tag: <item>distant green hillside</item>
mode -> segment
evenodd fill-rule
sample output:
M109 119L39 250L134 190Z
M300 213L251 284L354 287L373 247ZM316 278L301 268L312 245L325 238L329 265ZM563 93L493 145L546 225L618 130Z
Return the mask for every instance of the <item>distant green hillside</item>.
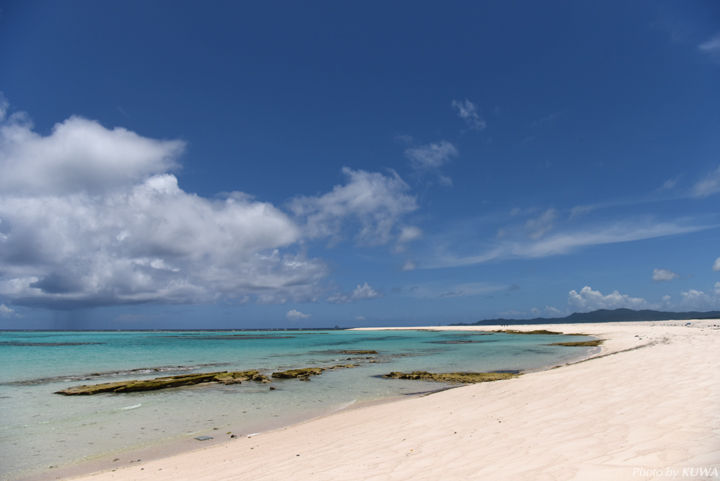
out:
M698 319L720 319L720 311L698 312L668 312L649 310L634 310L622 308L612 310L602 309L586 313L574 313L568 316L561 318L508 319L503 318L482 320L469 324L450 324L454 325L502 325L525 324L544 324L577 323L620 322L643 321L681 320Z

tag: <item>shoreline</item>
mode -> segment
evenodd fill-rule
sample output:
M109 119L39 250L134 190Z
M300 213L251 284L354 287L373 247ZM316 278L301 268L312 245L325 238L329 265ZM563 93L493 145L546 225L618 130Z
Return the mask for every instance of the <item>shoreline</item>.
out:
M528 472L526 460L509 460L521 439L522 451L538 465L564 475L552 479L600 479L653 479L633 475L633 468L669 467L696 460L706 462L701 467L717 466L720 462L720 373L717 350L720 333L711 320L695 321L658 321L634 323L560 324L513 326L517 330L547 329L552 331L583 332L606 340L598 351L584 358L505 381L462 386L433 393L391 399L354 406L250 437L221 442L166 457L160 453L151 460L126 467L83 475L76 479L88 480L161 479L221 479L241 476L256 479L281 479L301 472L315 479L366 479L377 476L387 479L463 479L482 472L494 479L514 478L541 479L544 472L540 466ZM548 428L551 433L560 426L568 437L587 420L577 409L584 405L592 407L595 396L564 407L543 405L529 412L513 413L513 407L542 403L542 392L556 398L566 385L614 375L618 370L635 379L629 385L636 389L645 388L638 373L618 366L623 363L658 360L658 348L688 351L687 340L700 333L703 346L694 356L706 354L711 367L696 373L686 369L686 381L693 379L703 382L688 385L684 396L688 405L681 408L695 421L690 423L693 432L704 431L704 435L690 441L692 448L657 446L655 459L635 455L618 461L612 451L618 447L604 444L592 434L593 443L602 444L589 460L576 454L576 462L566 459L558 464L557 449L578 450L572 441L560 442L513 424L525 417L529 427L554 420ZM357 330L396 330L401 329L487 331L496 326L429 326L425 328L363 328ZM88 463L83 470L67 468L48 471L33 479L62 478L88 472ZM641 417L645 409L642 402L625 392L623 407ZM449 459L454 460L456 474L450 476L448 470L433 471ZM472 461L477 449L486 450L492 446L490 459ZM668 442L670 433L679 431L674 424L663 431L658 438ZM613 424L613 412L604 412L597 421ZM705 393L703 410L696 407L699 391ZM678 414L661 409L661 421ZM658 428L640 423L639 430L655 432ZM538 456L537 450L552 452L552 456ZM467 422L456 423L452 411ZM488 418L497 418L497 425L487 425ZM439 432L452 427L453 431L441 437ZM668 385L684 379L665 379ZM484 401L475 407L478 394ZM585 445L589 440L576 432ZM389 442L403 432L404 438ZM622 399L622 390L612 394ZM653 443L643 437L643 446ZM403 449L407 442L417 447ZM629 461L643 458L645 464ZM547 390L548 379L555 388ZM498 435L512 427L505 437ZM610 430L622 429L622 423Z
M199 446L197 439L184 437L180 439L171 440L140 447L135 447L99 455L92 459L81 461L71 465L22 476L9 478L8 481L43 481L49 479L61 479L65 480L84 479L97 473L112 472L126 468L132 468L133 464L125 464L121 465L113 464L113 459L121 455L124 461L129 459L133 460L137 459L143 463L176 457L180 457L198 451L202 451L238 441L236 440L228 441L225 437L204 441ZM360 410L370 407L401 402L412 398L428 396L432 394L459 388L465 385L457 385L430 390L405 393L398 396L350 404L332 411L308 417L298 416L298 420L289 423L248 434L239 435L239 439L250 439L259 436L277 432L310 423L345 412ZM206 429L194 434L211 435L215 432ZM139 461L129 461L134 464Z
M218 424L209 423L178 435L157 440L150 440L145 442L84 456L63 464L52 462L42 463L33 468L4 473L0 478L15 481L31 481L48 479L48 477L63 478L73 477L135 465L139 459L145 462L184 454L195 450L207 448L231 441L230 434L243 438L250 434L262 434L297 425L347 410L361 409L368 406L401 401L463 386L463 384L427 381L400 381L405 387L389 391L377 398L365 399L361 396L343 396L347 402L340 402L321 410L317 409L284 416L280 419L267 419L249 424L245 420L229 423L217 429ZM584 348L578 353L575 348L559 362L582 359L593 349ZM210 384L199 384L186 389L193 391L214 387ZM555 366L553 359L547 359L548 364L537 369L544 370ZM194 439L199 436L209 436L215 438L201 442ZM529 372L536 369L520 365L521 372ZM52 449L44 452L65 455L61 450ZM437 329L415 329L411 328L407 331L437 331ZM405 372L415 369L413 365L406 367ZM459 362L458 369L462 369L467 364ZM147 424L138 424L142 429L146 429ZM163 425L157 425L153 426L164 430ZM379 377L378 372L371 377ZM386 373L393 369L380 371ZM204 414L199 412L200 420ZM434 369L439 373L443 369ZM490 333L482 329L482 333ZM381 333L380 337L387 336ZM350 329L356 331L362 329Z

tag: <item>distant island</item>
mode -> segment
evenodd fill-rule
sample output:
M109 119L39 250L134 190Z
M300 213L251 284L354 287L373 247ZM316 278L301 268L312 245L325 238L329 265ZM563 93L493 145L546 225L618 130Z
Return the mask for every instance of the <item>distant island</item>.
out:
M581 323L620 322L645 321L683 320L698 319L720 319L720 311L699 312L695 311L687 312L667 312L651 310L634 310L623 308L613 310L601 309L586 313L574 313L562 318L507 319L502 318L481 320L470 324L465 323L451 324L451 326L474 325L507 325L530 324L548 324Z

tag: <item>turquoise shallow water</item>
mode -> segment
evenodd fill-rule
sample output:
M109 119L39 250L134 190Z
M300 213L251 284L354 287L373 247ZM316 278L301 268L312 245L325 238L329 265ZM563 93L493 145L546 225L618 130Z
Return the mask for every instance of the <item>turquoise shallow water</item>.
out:
M589 349L547 345L553 342L585 340L577 336L486 334L451 331L330 331L144 332L0 332L0 356L3 360L0 372L0 475L9 478L89 460L105 455L205 435L229 439L228 430L240 436L272 429L342 409L350 405L443 388L439 383L385 379L380 376L393 371L425 370L435 372L515 370L531 370L565 362L585 355ZM324 367L349 363L358 364L357 368L328 371L306 383L297 380L275 381L271 386L249 382L226 386L213 384L149 392L87 396L63 396L52 393L72 386L198 372L257 369L269 376L273 371L313 366ZM342 350L377 350L377 356L342 354Z

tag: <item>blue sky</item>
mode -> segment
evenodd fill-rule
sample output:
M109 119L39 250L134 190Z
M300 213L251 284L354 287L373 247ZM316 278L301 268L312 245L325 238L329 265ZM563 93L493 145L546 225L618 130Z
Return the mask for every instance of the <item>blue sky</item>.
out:
M554 317L601 308L631 307L678 311L720 309L720 9L716 2L452 2L240 2L38 1L3 3L0 18L0 84L0 325L4 328L222 328L447 324L496 317Z

